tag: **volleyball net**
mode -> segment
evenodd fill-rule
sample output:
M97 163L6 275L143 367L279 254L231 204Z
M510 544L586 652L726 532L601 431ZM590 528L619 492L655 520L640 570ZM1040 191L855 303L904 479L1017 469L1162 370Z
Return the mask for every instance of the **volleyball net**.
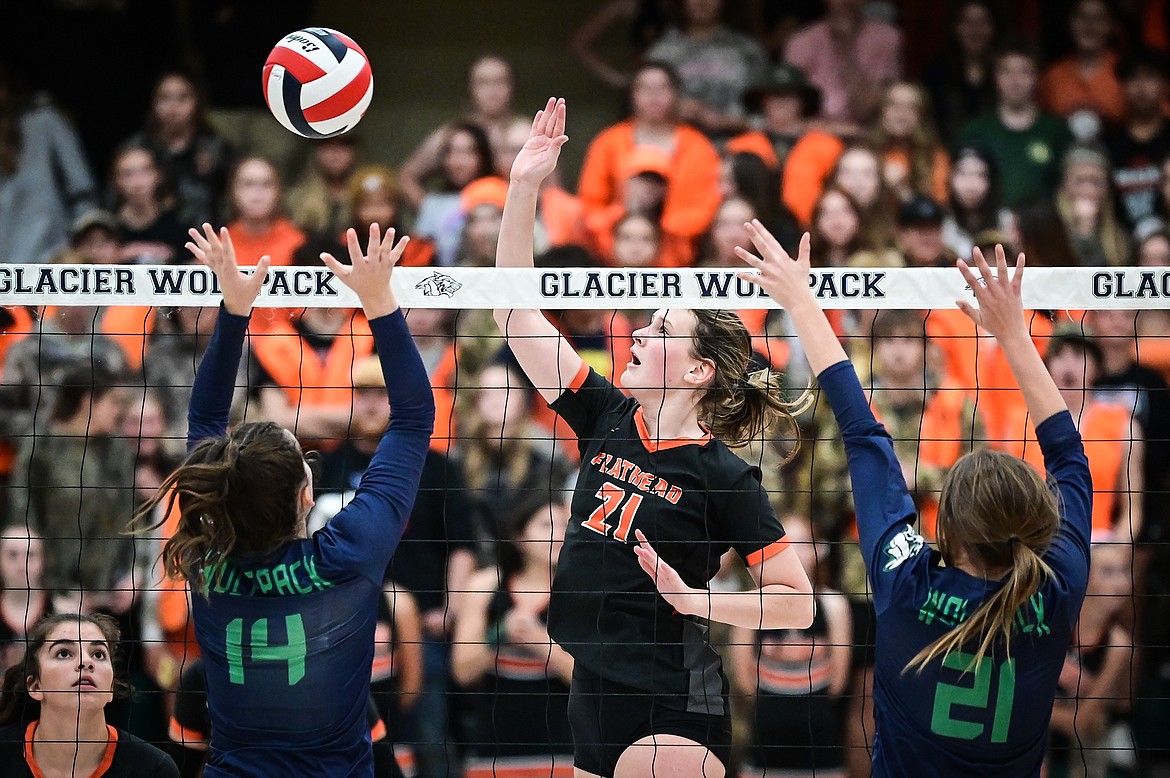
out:
M620 385L633 332L662 307L737 311L753 337L753 367L775 369L791 399L815 384L785 312L731 269L397 268L393 285L432 378L438 413L430 457L407 535L389 569L375 652L373 698L405 774L433 775L455 763L472 775L571 774L565 675L542 636L540 592L484 591L491 581L522 575L528 520L540 513L563 526L579 462L575 438L527 385L489 311L495 308L542 308L595 371ZM4 478L3 547L0 665L20 657L21 615L75 608L111 612L122 621L135 696L118 704L121 724L149 740L199 748L209 735L202 720L187 592L181 582L159 580L156 558L173 520L154 537L131 537L123 530L132 513L184 456L186 400L220 300L213 274L199 266L0 265L0 477ZM1105 570L1124 565L1123 582L1093 579L1085 606L1121 643L1083 634L1071 648L1059 707L1093 710L1094 720L1065 716L1052 734L1052 765L1136 766L1137 760L1170 761L1170 497L1170 268L1027 268L1023 297L1031 332L1079 421L1095 479L1094 540ZM832 415L819 399L788 428L772 429L736 452L761 470L764 487L826 597L841 597L847 608L825 607L810 631L711 630L731 683L735 720L734 761L741 774L843 774L850 762L865 761L874 730L871 717L873 613L857 542L846 462ZM949 467L968 450L992 446L1043 466L1022 398L997 345L956 309L956 299L975 300L955 269L854 268L813 270L809 283L845 344L888 430L919 508L921 534L933 541L939 489ZM285 267L271 269L257 304L238 382L233 421L272 420L294 431L306 449L318 450L311 529L327 522L351 496L389 414L372 340L355 296L325 268ZM742 564L728 562L710 586L736 590L751 585ZM954 602L922 602L923 619L947 617ZM1101 663L1101 651L1124 652L1125 662ZM1103 667L1123 666L1126 672L1105 679Z

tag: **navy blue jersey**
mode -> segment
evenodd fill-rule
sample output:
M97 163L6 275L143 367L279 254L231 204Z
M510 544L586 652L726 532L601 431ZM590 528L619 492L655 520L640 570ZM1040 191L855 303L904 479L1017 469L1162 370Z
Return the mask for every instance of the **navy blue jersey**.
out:
M818 379L837 417L847 452L861 545L874 595L877 620L874 695L876 731L873 759L875 776L1039 776L1058 679L1086 589L1089 566L1092 484L1080 436L1067 410L1044 420L1036 430L1047 470L1060 490L1062 525L1051 546L1041 554L1055 574L1017 615L1009 653L1000 645L974 670L968 670L975 647L951 653L945 661L936 659L921 671L902 671L918 652L966 619L1003 584L941 565L941 557L912 528L916 512L888 433L874 417L851 364L847 360L825 370Z
M760 473L715 438L675 441L650 439L640 405L585 365L552 407L578 436L582 462L571 505L571 518L554 578L548 621L549 634L582 666L600 677L657 694L656 701L672 708L713 715L726 715L727 684L718 652L711 646L705 620L679 614L663 599L637 560L635 531L640 529L664 561L671 565L689 586L705 589L718 570L723 553L734 548L751 566L783 550L788 542L760 480Z
M385 568L402 534L417 488L434 419L433 397L425 371L400 312L369 321L386 378L393 416L351 503L311 538L292 541L265 559L235 558L204 572L204 591L193 596L194 630L204 658L212 728L211 753L205 775L374 775L367 714L375 627ZM232 390L248 319L232 315L221 309L215 333L195 379L189 414L189 446L225 432Z

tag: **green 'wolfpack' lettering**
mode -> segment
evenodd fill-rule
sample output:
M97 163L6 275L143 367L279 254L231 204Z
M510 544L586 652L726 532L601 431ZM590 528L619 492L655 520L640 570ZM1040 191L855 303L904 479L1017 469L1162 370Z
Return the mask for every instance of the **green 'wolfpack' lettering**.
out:
M283 563L270 567L251 570L242 570L231 560L221 561L207 568L204 575L203 594L207 597L210 593L249 596L264 595L291 596L307 594L332 587L332 583L320 576L315 568L315 558L310 554L300 560L290 563Z
M954 627L964 622L969 616L967 599L952 595L940 590L931 589L919 610L919 621L929 625L936 620L948 627ZM1017 631L1023 634L1047 635L1051 633L1051 627L1045 622L1045 605L1043 593L1037 592L1030 597L1028 603L1017 611L1014 621Z

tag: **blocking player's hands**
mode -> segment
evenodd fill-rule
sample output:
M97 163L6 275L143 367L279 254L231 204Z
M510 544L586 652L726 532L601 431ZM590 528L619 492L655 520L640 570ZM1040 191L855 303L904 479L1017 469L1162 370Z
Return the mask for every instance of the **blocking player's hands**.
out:
M963 300L957 301L959 308L976 324L997 338L1014 335L1028 336L1022 305L1022 281L1025 264L1024 254L1020 253L1016 261L1014 274L1010 273L1002 244L997 244L995 253L996 269L994 274L980 249L975 247L972 257L979 276L975 275L968 263L961 259L956 264L978 301L978 308Z
M224 308L233 315L248 316L262 287L271 260L267 255L261 258L252 274L243 273L238 266L233 244L228 229L222 226L217 234L210 223L204 223L201 230L194 228L189 229L190 240L185 245L198 262L210 268L217 277L223 296Z
M378 225L374 222L370 227L367 251L363 253L356 231L350 227L346 235L351 264L345 266L329 253L323 251L320 256L324 263L342 282L356 293L369 320L395 312L399 307L390 284L393 269L401 258L409 241L409 236L404 236L395 244L395 230L391 227L383 236Z
M760 287L773 299L786 309L791 310L802 304L816 301L809 287L809 276L811 264L810 236L807 232L802 236L796 257L792 257L757 218L745 224L758 255L738 245L735 250L737 255L758 272L740 272L739 277Z
M651 578L662 597L680 614L706 617L709 613L709 591L689 587L674 568L661 558L649 543L642 530L634 530L639 543L634 550L641 567Z
M533 122L528 139L514 160L510 174L511 182L538 185L555 169L562 146L569 140L565 133L566 119L566 106L563 98L549 98L545 108L537 113Z

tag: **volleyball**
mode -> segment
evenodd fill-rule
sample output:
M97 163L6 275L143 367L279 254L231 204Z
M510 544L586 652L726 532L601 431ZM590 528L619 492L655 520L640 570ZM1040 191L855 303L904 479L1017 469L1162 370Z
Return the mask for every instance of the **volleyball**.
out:
M263 69L263 90L268 107L279 123L292 132L307 138L325 138L342 134L357 125L371 102L373 91L372 71L364 51L349 37L333 29L314 27L291 32L279 41L268 56Z

